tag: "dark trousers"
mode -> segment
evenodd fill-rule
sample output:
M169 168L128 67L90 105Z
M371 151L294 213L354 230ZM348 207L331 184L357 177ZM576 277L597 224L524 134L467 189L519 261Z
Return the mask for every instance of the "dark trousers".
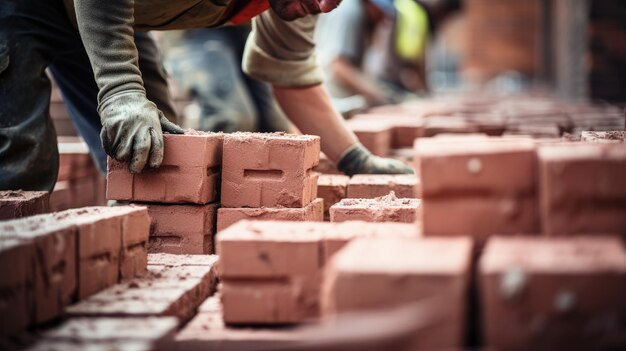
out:
M49 114L51 86L45 71L48 67L60 89L73 122L88 145L92 156L101 172L106 171L106 157L99 138L101 126L97 110L97 88L89 61L77 30L72 25L61 0L0 0L0 189L52 190L56 181L58 170L58 155L56 133ZM149 99L157 104L167 117L175 121L176 117L156 46L151 38L145 33L136 33L135 39L139 54L139 65Z

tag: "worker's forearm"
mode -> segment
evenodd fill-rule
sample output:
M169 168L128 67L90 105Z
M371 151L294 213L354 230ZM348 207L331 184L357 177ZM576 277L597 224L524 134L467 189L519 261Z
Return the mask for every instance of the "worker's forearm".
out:
M134 0L75 0L75 8L78 27L82 40L91 63L99 90L98 99L99 104L119 92L128 91L135 91L145 93L138 65L138 55L133 36L133 24L134 18L133 14Z
M317 135L321 136L321 147L323 152L328 156L330 160L336 163L342 155L347 149L358 141L355 135L346 126L343 119L339 114L332 106L328 95L321 85L299 88L283 88L274 86L274 93L277 100L281 107L288 117L302 133Z
M354 93L365 96L370 102L376 102L384 99L384 93L377 87L355 67L347 60L342 58L336 58L331 65L333 74L335 79Z

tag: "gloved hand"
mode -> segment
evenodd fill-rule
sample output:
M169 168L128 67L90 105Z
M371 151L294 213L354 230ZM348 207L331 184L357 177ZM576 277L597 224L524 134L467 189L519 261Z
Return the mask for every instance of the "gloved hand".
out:
M360 143L356 143L344 153L337 165L337 169L350 176L356 174L415 174L414 170L402 162L401 161L375 156Z
M129 163L129 170L133 173L140 173L146 165L153 168L159 167L163 158L163 132L178 134L185 132L175 124L167 120L161 111L141 92L133 92L117 94L106 100L100 105L99 110L102 124L101 139L105 152L116 160Z

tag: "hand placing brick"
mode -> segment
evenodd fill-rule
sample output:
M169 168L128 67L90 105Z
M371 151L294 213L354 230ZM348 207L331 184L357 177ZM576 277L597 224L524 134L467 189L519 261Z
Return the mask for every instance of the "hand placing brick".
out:
M311 172L312 168L319 163L320 143L320 137L304 135L299 136L280 133L233 133L225 136L224 143L221 196L222 207L238 208L243 207L304 207L316 198L317 175Z
M441 322L430 330L428 334L414 340L421 348L430 349L462 347L465 329L466 297L468 289L472 247L472 242L467 238L426 238L419 240L380 237L354 240L336 254L326 267L324 275L321 298L322 314L327 317L348 312L363 311L391 308L429 299L433 307L440 315Z
M47 213L49 209L49 192L41 191L6 190L8 191L0 191L0 220L19 218L38 214Z
M330 208L330 212L331 222L357 221L376 222L389 222L414 223L419 219L421 200L415 199L397 198L392 190L388 195L372 199L354 199L350 198L344 199Z
M274 221L306 221L319 222L323 221L324 200L318 198L302 208L289 208L285 207L269 208L221 208L218 210L217 223L217 230L220 231L241 220Z
M485 347L501 350L552 350L556 349L585 350L597 348L620 349L624 347L623 331L625 327L623 317L626 313L624 298L626 294L626 249L617 237L596 236L564 238L494 237L488 243L479 264L480 290Z
M365 198L369 199L387 195L392 191L395 193L398 198L416 198L416 189L418 185L418 178L414 175L354 175L348 183L347 198Z
M140 174L131 174L126 164L110 159L108 160L107 199L141 202L184 203L206 204L217 199L222 155L223 134L188 131L185 135L164 134L164 157L161 166L155 170L146 170Z
M542 146L539 150L540 168L540 198L543 232L549 235L560 235L594 233L617 233L626 238L626 221L624 215L626 208L626 148L623 143L569 143L567 144L555 144Z
M347 189L350 178L344 175L321 175L318 181L318 185L317 192L319 197L323 199L324 211L324 220L329 221L330 219L329 208L347 196Z
M209 254L213 253L213 238L215 231L216 220L218 204L196 205L184 205L150 204L146 204L150 218L150 237L149 252L154 253L158 252L176 254Z

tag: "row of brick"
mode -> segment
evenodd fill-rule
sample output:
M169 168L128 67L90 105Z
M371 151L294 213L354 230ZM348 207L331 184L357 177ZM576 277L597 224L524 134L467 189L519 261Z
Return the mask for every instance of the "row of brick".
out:
M566 133L572 133L578 137L582 131L588 130L605 131L625 129L623 111L615 107L600 105L573 105L552 99L527 97L509 98L501 98L483 97L482 101L474 96L466 97L447 97L441 100L411 102L400 106L385 106L374 109L368 113L354 116L347 124L357 135L360 141L374 153L381 156L390 156L392 149L411 148L416 138L431 137L440 134L458 133L463 134L479 133L492 136L507 135L527 135L539 138L557 138Z
M491 234L528 233L564 234L600 232L625 234L626 226L622 214L626 208L625 185L623 181L626 170L626 145L621 143L567 142L533 142L522 138L444 139L433 138L429 140L418 140L415 147L417 168L421 178L423 201L422 224L425 235L470 235L482 239Z
M622 298L626 292L626 248L618 237L595 235L553 238L531 236L495 237L490 239L477 263L477 279L473 277L473 241L468 237L438 237L421 238L412 224L367 224L360 222L330 223L251 222L244 221L218 234L218 251L220 255L221 302L223 321L208 321L200 317L181 333L179 340L194 349L205 343L216 343L221 337L210 329L205 337L198 335L199 324L216 323L221 331L228 325L282 325L322 319L333 319L346 313L409 307L418 302L429 306L427 314L411 319L415 332L402 349L463 348L470 325L482 325L484 346L503 350L532 349L591 349L599 346L617 349L626 345L623 336L625 305ZM292 334L259 329L233 334L240 336L244 344L252 340L273 341L303 337L297 330ZM473 279L478 283L480 314L470 313L468 298ZM210 312L214 320L216 307L213 300Z
M217 281L215 269L217 257L208 255L184 255L148 254L146 274L116 285L66 308L63 322L42 326L29 333L23 333L18 337L7 339L0 339L0 348L11 350L143 350L170 350L174 348L173 339L178 328L197 313L198 308L205 299L214 293Z
M0 277L0 287L3 292L0 307L0 335L6 335L22 330L28 325L45 322L57 318L68 304L81 300L124 279L128 279L145 272L149 226L148 214L145 208L126 206L114 208L96 207L70 210L0 222L0 266L11 269Z

